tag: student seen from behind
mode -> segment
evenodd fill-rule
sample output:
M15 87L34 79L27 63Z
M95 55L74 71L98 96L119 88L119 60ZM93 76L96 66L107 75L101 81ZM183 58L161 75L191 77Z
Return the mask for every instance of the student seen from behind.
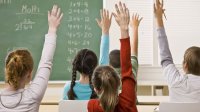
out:
M26 49L17 49L10 52L8 54L5 60L5 82L6 84L5 89L2 90L0 94L0 111L3 112L34 112L38 112L40 104L46 90L52 67L53 58L56 46L56 41L57 37L56 33L59 25L62 18L63 14L60 13L60 8L57 7L59 6L54 5L52 9L48 14L48 19L49 29L47 34L46 35L41 57L36 74L34 80L30 83L32 77L33 63L33 59L31 53ZM24 86L29 83L31 84L26 88Z
M99 97L99 99L93 99L89 100L88 105L88 112L137 112L136 101L136 95L135 88L136 82L133 75L131 61L131 51L130 47L129 30L128 28L130 19L129 12L125 5L120 2L119 5L115 5L116 10L117 12L114 16L120 28L121 36L120 40L121 44L121 52L120 56L121 66L121 80L119 76L113 67L107 65L97 67L94 72L92 78L92 83L94 86L94 88ZM118 92L120 85L120 80L122 81L122 91L119 95Z
M112 50L109 55L109 31L111 23L112 18L112 14L109 18L109 11L104 9L100 11L101 19L101 20L96 19L97 22L99 26L102 30L101 42L100 47L100 53L99 64L102 65L110 65L113 67L114 67L118 74L120 74L120 50ZM131 19L130 25L132 29L133 34L132 41L133 39L131 46L131 56L132 72L133 70L135 80L137 81L138 62L137 55L138 57L138 31L139 25L142 19L137 13L135 15L134 13Z
M173 61L171 53L169 48L168 41L165 30L163 20L163 15L165 10L163 8L163 1L162 3L158 0L156 0L156 2L154 5L154 9L155 17L157 25L158 40L160 52L161 62L161 64L164 70L164 74L165 78L167 81L169 89L169 93L170 101L175 102L200 102L200 75L200 47L194 46L188 48L185 52L182 66L185 73L181 74L175 65Z
M102 30L102 33L100 47L100 52L99 65L110 65L115 68L115 69L119 74L120 72L120 50L112 50L109 54L109 42L110 44L109 35L109 31L111 23L112 18L112 14L109 18L109 11L104 9L100 11L101 19L101 20L96 19L97 22L99 26ZM138 69L138 58L137 60L138 52L138 28L140 23L142 19L138 14L133 14L130 25L132 29L133 33L133 40L131 46L131 55L132 71L133 69L135 79L137 79L136 77Z
M93 88L91 80L92 75L94 70L98 63L98 60L96 54L92 51L88 49L81 49L76 55L72 63L72 78L70 83L66 83L64 89L63 96L63 100L87 100L97 98L97 96ZM77 81L76 79L78 74L80 74L80 79Z

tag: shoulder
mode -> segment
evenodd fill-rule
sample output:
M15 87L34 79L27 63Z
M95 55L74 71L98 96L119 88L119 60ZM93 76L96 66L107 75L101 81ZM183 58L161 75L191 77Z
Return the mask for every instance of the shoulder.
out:
M183 73L179 71L179 69L174 65L176 64L171 64L167 65L164 69L164 73L165 79L166 79L169 86L171 87L175 87L179 86L183 83L186 78L187 80L187 76L183 75Z
M69 90L71 85L71 81L67 82L66 83L64 87L64 90Z
M131 56L131 60L138 61L138 60L137 56L133 55Z
M132 68L138 69L138 60L137 56L131 56L131 60Z
M175 65L176 64L168 64L165 68L164 66L164 71L165 75L178 72L179 71Z
M100 103L98 99L92 99L88 101L88 106L87 107L89 111L94 111L94 110L98 112L100 111L98 110L102 110L99 105L100 105Z

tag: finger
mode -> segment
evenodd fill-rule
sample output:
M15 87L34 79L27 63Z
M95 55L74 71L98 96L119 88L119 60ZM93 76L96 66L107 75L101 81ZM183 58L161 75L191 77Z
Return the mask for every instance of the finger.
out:
M96 18L97 19L95 19L99 27L102 26L100 24L100 20Z
M156 8L159 8L160 4L159 5L159 0L156 0Z
M112 20L113 14L111 14L110 18L110 22Z
M124 2L123 4L123 8L126 9L127 9L127 8Z
M130 19L130 15L129 10L130 9L126 8L126 11L127 15L129 21Z
M100 12L101 20L103 19L103 12L101 8Z
M164 1L162 0L161 4L161 8L163 8L164 4Z
M114 13L111 14L115 17L116 20L117 17L118 16Z
M106 10L104 8L103 13L103 18L106 18Z
M122 4L123 3L119 2L119 6L120 12L125 12L122 6Z
M108 10L106 11L107 13L106 17L109 18L109 11Z
M56 16L57 9L57 5L54 5L52 9L51 15Z
M166 10L167 9L163 9L163 14Z
M135 21L137 18L137 12L134 17Z
M154 14L156 11L156 7L154 2Z
M120 12L117 4L115 4L115 7L117 14L120 14Z
M161 4L160 0L158 0L159 7Z
M62 13L59 18L58 20L61 21L62 17L63 17L63 13Z
M50 18L50 12L48 10L48 18Z
M59 7L56 15L59 19L60 14L60 10L61 10Z
M134 14L133 12L132 19L133 21L134 19Z
M143 17L142 16L139 20L139 23L142 21Z
M137 14L137 20L139 20L139 14Z

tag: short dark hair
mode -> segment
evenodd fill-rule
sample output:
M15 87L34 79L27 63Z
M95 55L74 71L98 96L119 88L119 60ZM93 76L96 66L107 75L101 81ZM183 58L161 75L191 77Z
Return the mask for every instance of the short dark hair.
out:
M200 76L200 47L193 46L189 48L185 51L184 58L184 59L183 63L187 65L187 71L188 73Z
M116 68L120 68L120 50L112 50L109 55L109 63L112 67Z

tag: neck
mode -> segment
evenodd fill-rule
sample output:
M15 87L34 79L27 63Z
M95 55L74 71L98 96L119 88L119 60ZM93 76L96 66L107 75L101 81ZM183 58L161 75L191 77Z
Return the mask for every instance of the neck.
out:
M89 77L90 76L86 75L81 74L80 77L79 83L80 82L82 84L89 84Z
M18 89L16 90L13 85L11 85L8 83L7 82L5 86L6 90L11 91L17 91L19 89L24 89L25 87L25 81L20 81L20 84Z

